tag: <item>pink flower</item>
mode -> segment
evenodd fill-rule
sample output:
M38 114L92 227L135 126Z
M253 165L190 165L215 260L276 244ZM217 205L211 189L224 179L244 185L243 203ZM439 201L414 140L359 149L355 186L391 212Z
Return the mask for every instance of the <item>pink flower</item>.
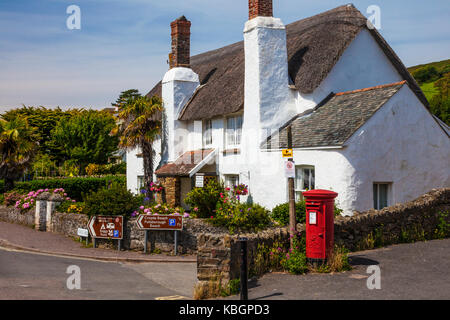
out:
M140 206L140 208L139 206L140 210L144 210L144 206Z
M188 218L191 216L186 212L185 212L183 216L183 217Z
M77 200L72 200L73 203L77 202L75 201Z
M145 213L149 213L151 211L149 209L145 209L144 212Z
M50 190L48 189L43 190L46 192L47 192Z
M199 211L198 207L196 207L195 206L194 211L198 212L196 211Z

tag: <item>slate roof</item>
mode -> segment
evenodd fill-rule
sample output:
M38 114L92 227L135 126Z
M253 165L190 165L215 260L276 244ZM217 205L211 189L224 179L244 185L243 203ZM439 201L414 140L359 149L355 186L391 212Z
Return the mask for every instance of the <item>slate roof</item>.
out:
M287 134L288 130L288 126L291 126L292 138L292 148L299 148L320 147L333 146L341 146L389 100L394 95L395 95L407 81L402 82L336 94L332 94L314 109L298 115L292 119L281 128L278 133L269 137L262 147L269 149L283 149L288 148Z
M155 171L156 176L189 176L189 173L198 165L209 155L215 150L213 149L200 149L186 152L173 162L165 164Z
M303 93L311 93L318 87L332 69L348 46L362 29L366 29L370 32L401 76L405 79L421 101L428 107L428 103L420 88L397 56L376 29L367 27L367 19L352 5L344 5L306 19L300 20L286 26L287 33L288 68L290 77L296 89ZM199 76L201 84L180 115L179 120L194 120L207 119L232 113L243 110L244 106L244 75L245 69L244 42L242 41L226 47L191 57L191 67ZM160 81L147 95L151 96L156 95L161 96L162 85Z

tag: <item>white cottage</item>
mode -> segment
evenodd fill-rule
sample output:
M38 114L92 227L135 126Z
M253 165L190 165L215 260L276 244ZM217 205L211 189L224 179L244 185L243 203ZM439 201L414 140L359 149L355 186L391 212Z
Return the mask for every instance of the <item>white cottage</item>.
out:
M249 19L244 26L244 41L190 58L190 23L184 16L172 22L172 52L170 56L170 69L161 81L148 94L162 97L165 105L163 138L155 144L157 164L156 177L165 185L167 201L173 204L186 206L182 199L193 188L195 176L220 177L229 185L244 183L249 186L248 200L271 208L288 200L287 180L284 175L282 149L287 147L287 130L291 128L296 170L296 196L300 199L302 190L319 188L333 190L339 194L337 201L346 214L409 201L433 188L450 186L450 140L447 127L430 113L426 98L401 61L379 33L353 5L346 5L285 26L281 20L272 16L272 0L249 0ZM129 190L136 191L142 186L143 167L138 149L127 153L127 181Z

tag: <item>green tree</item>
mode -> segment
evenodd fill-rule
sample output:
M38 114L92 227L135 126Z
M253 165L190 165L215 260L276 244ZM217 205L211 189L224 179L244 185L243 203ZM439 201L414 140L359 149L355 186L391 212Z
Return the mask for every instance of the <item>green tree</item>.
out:
M31 107L23 106L23 107L10 110L2 114L2 118L7 121L11 121L19 117L25 118L30 126L35 128L39 138L39 151L43 154L48 154L54 160L61 162L63 161L63 157L62 150L60 150L59 146L54 146L52 138L52 131L61 119L65 118L69 118L75 113L79 112L79 109L73 109L66 111L64 111L59 108L51 109L43 107Z
M6 192L14 188L14 181L18 179L30 166L37 151L38 143L38 136L33 127L29 126L27 120L21 117L17 117L10 121L0 120L0 152L1 156L0 169L0 178L4 179L5 183L4 188Z
M440 75L436 68L433 66L428 66L421 68L413 72L413 77L421 84L428 82L434 81L438 79L439 79Z
M108 162L108 158L118 149L118 137L111 133L116 125L114 117L109 113L104 111L88 110L84 110L73 114L70 118L63 118L57 125L52 132L52 144L58 147L61 151L65 159L76 160L82 172L89 163L103 164Z
M148 188L153 179L154 164L153 145L154 141L159 137L162 128L161 115L163 108L162 100L157 95L150 98L140 95L135 89L122 92L116 103L118 110L119 125L118 129L120 136L120 146L129 149L140 148L143 156L144 168L144 183Z

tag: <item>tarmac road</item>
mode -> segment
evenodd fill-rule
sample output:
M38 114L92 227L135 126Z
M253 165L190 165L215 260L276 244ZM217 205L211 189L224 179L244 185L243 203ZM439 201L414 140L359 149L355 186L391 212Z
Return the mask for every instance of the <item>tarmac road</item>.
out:
M136 300L178 300L192 298L194 284L196 280L196 263L175 264L167 263L143 263L139 264L95 261L83 259L62 257L41 254L20 252L7 249L0 249L0 299L4 300L31 299L56 300L76 299L102 299L113 300L117 299ZM67 285L67 279L74 273L66 274L67 268L73 265L78 266L80 270L80 276L81 290L68 290Z

